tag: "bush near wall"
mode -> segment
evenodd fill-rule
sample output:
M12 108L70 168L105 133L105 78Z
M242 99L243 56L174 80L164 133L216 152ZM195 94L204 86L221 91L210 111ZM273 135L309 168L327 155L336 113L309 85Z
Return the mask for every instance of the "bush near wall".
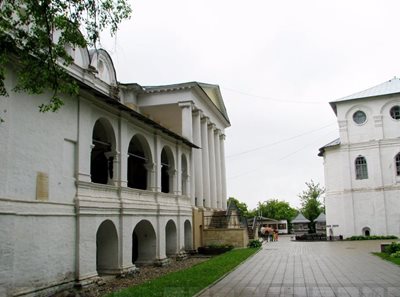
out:
M375 235L371 235L373 236L352 236L348 238L344 239L347 240L353 241L356 240L384 240L393 239L397 239L399 238L393 235L385 236Z
M253 240L251 240L248 245L249 248L258 248L262 246L262 242L258 241L260 240L255 239Z
M386 247L385 248L385 253L389 255L393 258L400 258L400 243L392 242L391 244Z
M210 255L218 255L224 253L233 249L234 248L233 245L227 244L212 244L207 246L201 247L198 248L198 252L199 254Z

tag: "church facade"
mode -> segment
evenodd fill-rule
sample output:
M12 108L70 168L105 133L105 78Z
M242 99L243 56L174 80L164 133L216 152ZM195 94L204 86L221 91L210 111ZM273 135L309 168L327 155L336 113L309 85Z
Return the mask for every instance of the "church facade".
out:
M63 287L89 283L101 274L119 274L135 269L136 265L150 263L162 264L182 251L197 248L201 243L201 211L226 210L226 190L224 132L230 123L218 85L194 82L163 86L144 87L137 84L123 84L118 82L112 60L104 50L68 49L75 62L67 70L80 86L80 94L76 97L64 96L65 105L56 113L39 113L38 106L50 99L50 92L40 95L10 92L10 96L1 99L0 108L4 122L0 124L0 152L2 156L0 168L0 295L14 296L47 294ZM14 65L9 65L6 86L12 87L16 82Z
M324 159L326 194L325 202L326 206L326 214L327 234L348 237L354 235L400 235L400 79L394 78L377 86L330 103L337 117L340 138L335 140L321 148L319 153Z

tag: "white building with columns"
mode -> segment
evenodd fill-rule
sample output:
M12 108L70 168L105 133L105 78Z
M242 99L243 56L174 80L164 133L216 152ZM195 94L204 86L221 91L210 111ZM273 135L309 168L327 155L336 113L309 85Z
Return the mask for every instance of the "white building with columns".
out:
M371 88L330 103L337 117L340 137L320 149L319 155L324 158L326 193L325 203L326 211L327 234L336 236L341 235L348 237L354 235L395 235L400 236L400 79L394 77L393 79Z
M10 92L10 96L1 98L0 103L1 116L4 121L0 126L0 205L0 296L45 295L64 287L91 282L100 275L124 273L142 264L151 263L162 264L182 251L195 248L201 244L201 212L226 209L226 189L224 131L230 124L220 91L218 86L193 82L166 86L144 87L137 84L122 84L118 82L110 56L104 50L68 49L75 62L67 69L80 86L80 94L76 97L64 96L65 106L56 113L39 113L38 106L50 98L50 92L40 95ZM11 90L16 80L14 65L9 65L5 85Z

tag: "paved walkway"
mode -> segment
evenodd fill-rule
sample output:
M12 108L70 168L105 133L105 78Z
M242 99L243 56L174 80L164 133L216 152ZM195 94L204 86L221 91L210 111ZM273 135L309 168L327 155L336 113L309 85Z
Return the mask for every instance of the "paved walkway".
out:
M200 297L267 296L271 297L280 296L310 296L314 297L325 296L349 296L353 297L368 296L375 297L382 296L400 297L400 267L374 256L370 252L380 252L380 241L302 242L291 241L289 236L281 236L278 242L265 243L262 250L220 281L202 293Z

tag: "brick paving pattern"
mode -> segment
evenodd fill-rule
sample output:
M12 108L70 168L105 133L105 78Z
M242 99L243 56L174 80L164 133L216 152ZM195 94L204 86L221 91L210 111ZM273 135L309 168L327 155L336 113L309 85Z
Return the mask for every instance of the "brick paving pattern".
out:
M301 242L291 241L289 236L280 236L279 242L264 243L262 250L220 281L201 293L198 297L238 297L257 296L280 297L293 296L322 297L329 296L370 297L400 297L400 267L371 254L371 252L380 252L380 243L389 241L361 241L319 242Z

